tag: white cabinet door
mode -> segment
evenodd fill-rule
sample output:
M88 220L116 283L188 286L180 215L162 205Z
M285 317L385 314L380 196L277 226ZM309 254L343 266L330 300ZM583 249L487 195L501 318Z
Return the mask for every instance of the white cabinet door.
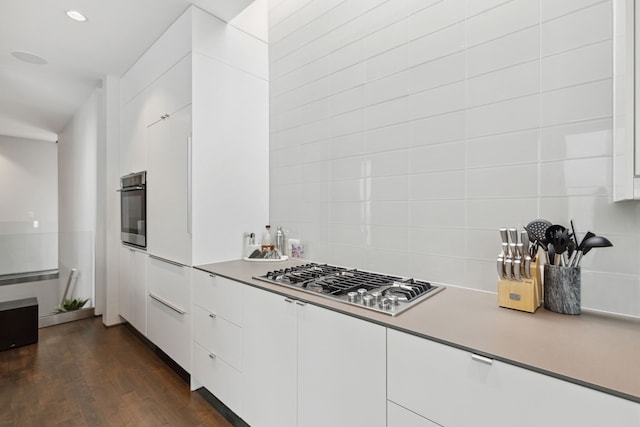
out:
M418 337L388 329L388 399L438 424L449 427L476 425L507 426L565 426L569 425L592 426L613 425L623 427L640 426L640 405L604 393L511 365L480 357L471 353Z
M145 124L149 126L161 120L167 115L171 116L174 113L192 102L192 67L191 54L189 54L167 71L146 89L146 101Z
M186 107L167 119L163 120L148 128L147 212L147 250L151 254L187 265L191 263L191 214L190 153L191 107Z
M438 425L390 401L387 401L387 427L439 427Z
M292 300L287 300L282 296L257 289L250 286L243 286L242 347L242 418L253 427L296 427L297 383L297 307Z
M147 262L148 256L143 252L132 250L133 260L133 267L132 306L130 322L139 332L146 336L147 334L147 299L148 295L147 286Z
M349 427L353 426L382 427L386 426L386 329L381 326L316 306L295 301L298 309L298 427Z
M133 260L134 250L123 245L120 247L119 262L119 313L121 317L130 322L132 321L133 305Z
M145 94L141 93L126 104L122 106L121 112L120 135L120 148L119 152L120 166L120 175L124 175L145 170L146 170L146 137L145 108Z
M193 375L197 376L198 381L228 407L238 415L241 413L241 373L228 364L214 353L196 343L193 349Z

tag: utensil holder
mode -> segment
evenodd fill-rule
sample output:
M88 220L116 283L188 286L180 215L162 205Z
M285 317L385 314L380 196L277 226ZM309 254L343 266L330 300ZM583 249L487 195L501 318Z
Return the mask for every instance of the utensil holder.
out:
M535 312L541 304L542 291L541 284L541 275L537 262L532 262L530 269L532 278L523 278L521 281L501 279L498 280L498 306L508 308L531 313Z
M558 313L575 315L580 314L581 307L581 272L580 267L567 267L547 264L544 268L544 305L545 309Z

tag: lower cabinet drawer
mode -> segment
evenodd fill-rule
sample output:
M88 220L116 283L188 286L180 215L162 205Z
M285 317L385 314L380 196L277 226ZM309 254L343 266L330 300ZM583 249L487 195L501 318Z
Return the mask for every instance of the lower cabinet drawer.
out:
M150 296L147 298L147 336L151 342L157 346L183 368L188 372L191 372L191 316L186 313L181 313L157 300Z
M195 305L193 309L194 335L194 341L230 365L237 370L241 372L241 345L242 341L241 328L220 317L213 314Z
M387 401L387 427L439 427L439 425L428 420L390 401Z
M194 365L192 374L196 380L239 416L241 416L241 373L222 360L221 358L217 357L195 342L193 348L194 354L193 361Z

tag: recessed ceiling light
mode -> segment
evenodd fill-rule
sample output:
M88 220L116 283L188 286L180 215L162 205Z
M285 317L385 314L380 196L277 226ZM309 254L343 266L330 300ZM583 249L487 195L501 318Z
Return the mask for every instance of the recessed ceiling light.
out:
M35 54L23 51L14 51L10 53L17 59L28 63L40 65L47 64L48 61L41 57Z
M81 22L85 22L87 19L83 14L77 11L73 10L68 10L70 11L66 11L66 15L70 18L76 21Z

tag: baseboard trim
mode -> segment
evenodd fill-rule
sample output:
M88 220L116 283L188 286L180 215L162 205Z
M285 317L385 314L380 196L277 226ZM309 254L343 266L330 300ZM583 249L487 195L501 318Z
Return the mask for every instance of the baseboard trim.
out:
M95 315L95 307L86 308L62 313L57 313L45 316L40 317L38 321L38 327L43 328L74 321L96 316Z

